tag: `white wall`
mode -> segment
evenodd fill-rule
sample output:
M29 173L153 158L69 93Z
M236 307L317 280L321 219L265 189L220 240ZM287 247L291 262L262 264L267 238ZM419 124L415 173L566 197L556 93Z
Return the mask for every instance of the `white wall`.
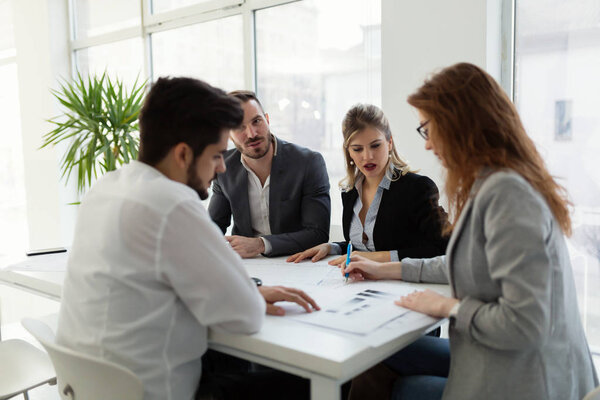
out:
M13 0L13 5L21 119L27 208L29 229L29 248L41 248L68 245L71 241L75 207L66 205L76 199L60 179L58 165L61 152L53 149L39 150L42 140L42 135L53 128L46 120L58 114L60 110L57 103L49 92L49 88L57 88L57 78L70 76L69 31L67 0Z
M441 191L443 187L442 170L436 156L424 150L424 142L415 129L418 125L417 113L406 103L406 98L418 88L429 74L458 62L469 62L484 68L498 79L500 58L496 56L497 50L490 52L491 59L488 64L488 47L498 47L500 42L499 16L501 0L424 0L414 1L382 0L382 107L390 122L398 151L410 161L411 166L434 180ZM491 38L488 34L488 19L495 22L489 24Z

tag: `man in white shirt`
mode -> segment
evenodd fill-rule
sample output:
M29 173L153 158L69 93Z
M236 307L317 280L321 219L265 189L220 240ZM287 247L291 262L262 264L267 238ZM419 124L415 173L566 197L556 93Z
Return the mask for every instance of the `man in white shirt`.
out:
M303 251L316 245L328 241L330 218L329 180L324 160L321 154L277 138L270 132L269 115L265 113L256 95L250 91L236 91L229 94L241 101L244 112L243 122L239 128L231 131L231 138L236 148L229 151L224 155L227 171L218 175L213 184L213 193L209 207L210 216L225 233L233 218L232 236L226 237L234 250L244 258L258 255L275 256L292 254Z
M260 329L265 311L281 315L283 310L272 303L282 300L297 302L309 312L318 308L312 299L299 290L279 287L257 287L244 270L239 256L232 251L200 202L208 196L207 190L216 173L225 171L223 155L226 150L229 130L241 125L243 114L238 101L205 83L191 78L159 78L147 95L140 116L140 159L107 174L94 185L79 207L75 236L65 279L56 341L66 346L127 367L143 381L145 399L193 399L203 370L201 358L207 348L207 327L235 333L253 333Z

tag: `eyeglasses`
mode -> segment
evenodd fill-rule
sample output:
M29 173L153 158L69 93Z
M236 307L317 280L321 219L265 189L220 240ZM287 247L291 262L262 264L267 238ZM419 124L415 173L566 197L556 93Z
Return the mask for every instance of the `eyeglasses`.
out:
M428 140L429 136L428 133L428 129L424 127L429 123L429 119L421 124L416 128L417 131L423 139Z

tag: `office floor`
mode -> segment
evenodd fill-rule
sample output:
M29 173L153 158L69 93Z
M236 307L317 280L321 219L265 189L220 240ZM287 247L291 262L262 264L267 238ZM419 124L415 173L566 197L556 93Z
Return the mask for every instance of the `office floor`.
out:
M39 344L20 324L21 319L27 317L40 318L57 313L59 308L59 303L56 301L1 284L0 283L1 327L2 340L14 338L19 338L29 342L36 346L42 348ZM56 386L43 385L29 392L30 400L60 400ZM600 372L600 355L594 355L594 361L596 370ZM447 334L447 330L443 329L442 335ZM15 397L15 399L19 399L23 397Z

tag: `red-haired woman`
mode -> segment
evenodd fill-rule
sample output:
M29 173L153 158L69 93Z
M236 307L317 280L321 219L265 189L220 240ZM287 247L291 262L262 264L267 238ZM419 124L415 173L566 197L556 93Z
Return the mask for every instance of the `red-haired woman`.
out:
M564 236L572 233L566 192L549 173L532 140L527 136L515 107L490 75L474 65L462 63L447 68L436 74L408 98L408 103L417 109L420 118L418 131L425 140L425 148L434 152L446 170L446 192L453 217L452 233L445 256L428 259L406 259L392 263L378 263L355 256L346 270L355 279L377 279L382 277L424 282L450 282L453 297L445 297L433 291L416 292L399 300L398 305L433 316L450 318L449 341L432 337L424 337L386 361L386 366L400 375L393 387L393 398L497 399L580 399L598 383L579 315L575 288L569 256Z

